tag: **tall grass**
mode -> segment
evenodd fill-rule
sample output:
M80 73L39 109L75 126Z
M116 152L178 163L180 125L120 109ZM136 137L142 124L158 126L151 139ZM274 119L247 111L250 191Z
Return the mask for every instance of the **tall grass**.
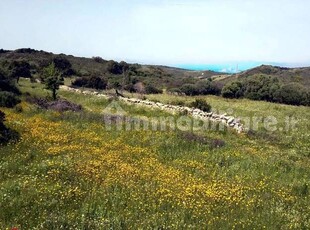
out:
M296 107L244 100L238 101L231 101L213 97L205 97L213 107L218 106L224 110L231 107L241 116L271 114L283 119L287 115L293 115L300 119L299 128L291 133L278 132L271 134L264 131L250 135L216 131L202 132L159 131L143 130L119 131L115 129L107 130L100 118L103 108L110 102L103 99L66 92L60 92L60 96L83 105L87 109L79 114L71 112L60 113L38 109L33 105L22 102L23 112L1 108L7 115L6 125L19 131L22 137L19 143L0 147L0 229L8 229L15 227L22 229L190 229L264 229L310 229L310 204L309 187L310 183L309 138L309 109L304 107ZM128 115L149 117L169 115L163 112L155 110L150 111L140 107L121 104ZM22 79L21 89L35 95L47 95L40 84L32 84ZM156 95L156 99L167 102L176 98ZM189 97L177 97L178 100L191 101Z

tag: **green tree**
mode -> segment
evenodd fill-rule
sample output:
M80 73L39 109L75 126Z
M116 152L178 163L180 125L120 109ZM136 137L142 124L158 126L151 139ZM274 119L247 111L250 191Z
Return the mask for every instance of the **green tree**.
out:
M281 87L275 94L275 101L282 103L294 105L309 105L309 92L307 92L307 89L302 85L298 83L288 83L290 84L282 85Z
M60 72L62 76L66 77L67 76L71 76L75 74L75 72L72 68L72 65L69 60L62 56L59 56L55 58L54 57L53 62L54 64L56 69Z
M271 76L263 75L254 75L250 77L245 81L245 89L244 96L247 98L254 100L258 100L273 101L274 95L273 95L275 91L279 88L280 88L279 81L277 78Z
M52 91L52 96L54 100L56 100L57 94L57 90L58 90L60 85L63 85L64 81L64 80L61 74L56 68L54 63L51 63L50 65L43 69L43 77L42 79L46 89L48 89Z
M221 92L223 97L228 98L239 98L243 96L244 94L244 88L242 82L238 81L234 81L227 84L223 87L222 92Z
M31 78L31 67L29 63L25 61L13 61L9 66L10 73L10 77L16 79L16 80L18 84L19 80L20 77Z
M199 93L199 92L196 85L192 84L186 84L182 85L180 89L182 92L183 93L186 95L192 96L200 94Z

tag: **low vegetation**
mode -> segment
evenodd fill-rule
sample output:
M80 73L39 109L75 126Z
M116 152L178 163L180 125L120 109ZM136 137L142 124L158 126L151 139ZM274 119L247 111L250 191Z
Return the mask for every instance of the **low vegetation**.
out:
M147 95L148 99L155 99L165 103L172 101L190 103L196 99L203 99L215 109L227 112L231 109L235 116L246 117L260 117L273 116L277 118L279 126L284 127L287 117L295 117L298 121L296 129L284 131L268 132L259 124L259 129L248 134L237 134L229 130L223 131L177 131L172 130L158 131L139 129L121 130L104 122L105 109L112 102L95 96L78 94L60 90L58 96L63 100L82 105L85 109L77 111L59 111L41 108L24 100L25 96L45 97L48 93L42 84L21 79L19 85L22 94L21 111L11 108L0 108L6 113L6 120L2 123L8 128L16 130L22 135L20 141L2 146L0 153L0 167L2 174L0 178L0 229L7 229L102 229L153 228L158 229L203 228L207 226L212 229L306 229L310 228L309 215L310 197L309 190L310 182L309 107L284 105L245 99L227 99L216 96L202 96L197 98L165 94ZM150 110L137 106L130 106L119 101L114 101L125 113L114 115L143 119L169 116L160 110ZM175 120L180 115L174 115Z
M249 77L245 80L243 82L239 81L234 81L226 84L222 90L222 96L229 98L242 98L242 97L254 100L261 100L281 103L295 105L303 105L310 106L310 91L299 83L295 83L281 84L277 78L265 75L255 75Z
M261 100L279 103L295 105L304 105L309 106L310 68L298 68L294 69L263 65L259 67L237 74L230 75L208 71L192 71L169 67L133 64L129 64L123 61L117 62L112 60L108 61L100 57L86 58L73 57L72 55L58 54L59 55L27 48L10 51L3 50L0 54L0 68L4 68L9 77L14 79L18 82L19 77L26 77L33 80L42 78L45 74L45 70L52 62L61 77L71 77L72 85L76 87L80 87L93 88L98 90L109 89L125 90L131 93L150 94L160 94L165 91L172 94L193 96L200 95L221 95L227 98L247 98L253 100ZM49 88L55 88L55 84Z
M211 105L208 104L205 100L201 99L194 99L196 100L190 103L190 107L197 108L205 112L210 112L211 110Z

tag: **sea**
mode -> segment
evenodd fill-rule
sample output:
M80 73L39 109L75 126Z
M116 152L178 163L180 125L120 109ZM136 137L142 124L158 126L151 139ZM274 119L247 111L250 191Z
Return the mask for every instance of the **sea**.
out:
M280 66L284 65L282 63L268 62L232 62L230 63L210 64L182 64L174 66L175 67L191 70L200 71L209 70L217 72L228 73L236 73L244 71L253 68L263 65L269 65Z

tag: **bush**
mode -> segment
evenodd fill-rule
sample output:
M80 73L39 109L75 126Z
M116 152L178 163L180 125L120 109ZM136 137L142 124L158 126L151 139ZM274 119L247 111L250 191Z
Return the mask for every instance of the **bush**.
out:
M112 74L118 75L123 73L123 66L118 63L119 62L112 61L108 61L108 62L106 67L108 72Z
M83 109L81 105L62 99L61 99L54 101L48 101L47 99L34 97L28 97L26 100L31 103L36 105L43 109L49 109L54 110L59 112L70 111L78 112L82 110Z
M11 79L9 79L7 75L0 69L0 91L5 91L10 92L16 94L18 94L19 96L20 92L18 88L17 88Z
M196 99L194 102L190 103L190 107L197 108L205 112L209 112L211 111L211 107L205 100L201 99Z
M200 81L199 81L195 84L183 84L180 88L180 89L172 89L168 91L172 92L174 91L178 92L178 91L186 95L192 96L197 95L219 95L221 91L220 87L215 83L210 81L211 80L202 80Z
M75 80L72 84L74 86L80 87L84 87L98 89L106 89L107 85L107 84L106 80L102 77L94 76L90 76L92 77L80 77Z
M0 107L6 107L11 108L15 106L16 104L20 103L20 101L13 93L4 91L0 91Z
M209 80L204 80L196 83L197 93L200 95L219 95L221 92L220 88L214 83Z
M244 91L243 84L239 81L234 81L229 83L224 86L221 92L222 96L226 98L239 98L243 96L244 95Z
M17 141L19 139L20 135L15 131L8 128L4 125L5 118L5 114L0 110L0 144L5 144L9 142L10 141Z
M55 58L54 57L53 62L54 64L56 69L60 72L62 77L69 76L71 76L77 73L72 69L72 66L69 60L62 56L59 56Z
M275 93L275 98L273 99L277 102L294 105L310 105L309 96L309 91L300 84L298 83L292 83L284 85Z
M98 63L103 63L106 61L104 59L99 56L96 56L92 57L93 60Z
M134 85L135 84L129 83L131 84L128 84L124 86L124 90L128 91L128 92L132 93L136 92ZM114 87L116 86L113 87L117 89L121 87L118 86Z
M29 63L25 61L14 61L10 64L9 68L10 72L10 77L18 79L17 80L18 82L19 78L20 77L31 78L31 67Z
M148 94L160 94L164 92L162 90L155 87L151 85L147 85L145 88L145 93Z
M180 89L182 93L184 93L186 95L192 96L200 94L199 93L199 92L196 86L197 85L191 84L185 84L183 85L182 85Z
M274 77L263 75L254 75L245 81L245 89L244 96L249 99L256 100L274 101L274 92L280 87L278 79Z
M97 89L106 89L107 85L107 84L106 80L102 77L95 76L91 76L88 81L87 87Z
M177 88L172 88L167 91L172 94L182 95L183 93L181 89Z

